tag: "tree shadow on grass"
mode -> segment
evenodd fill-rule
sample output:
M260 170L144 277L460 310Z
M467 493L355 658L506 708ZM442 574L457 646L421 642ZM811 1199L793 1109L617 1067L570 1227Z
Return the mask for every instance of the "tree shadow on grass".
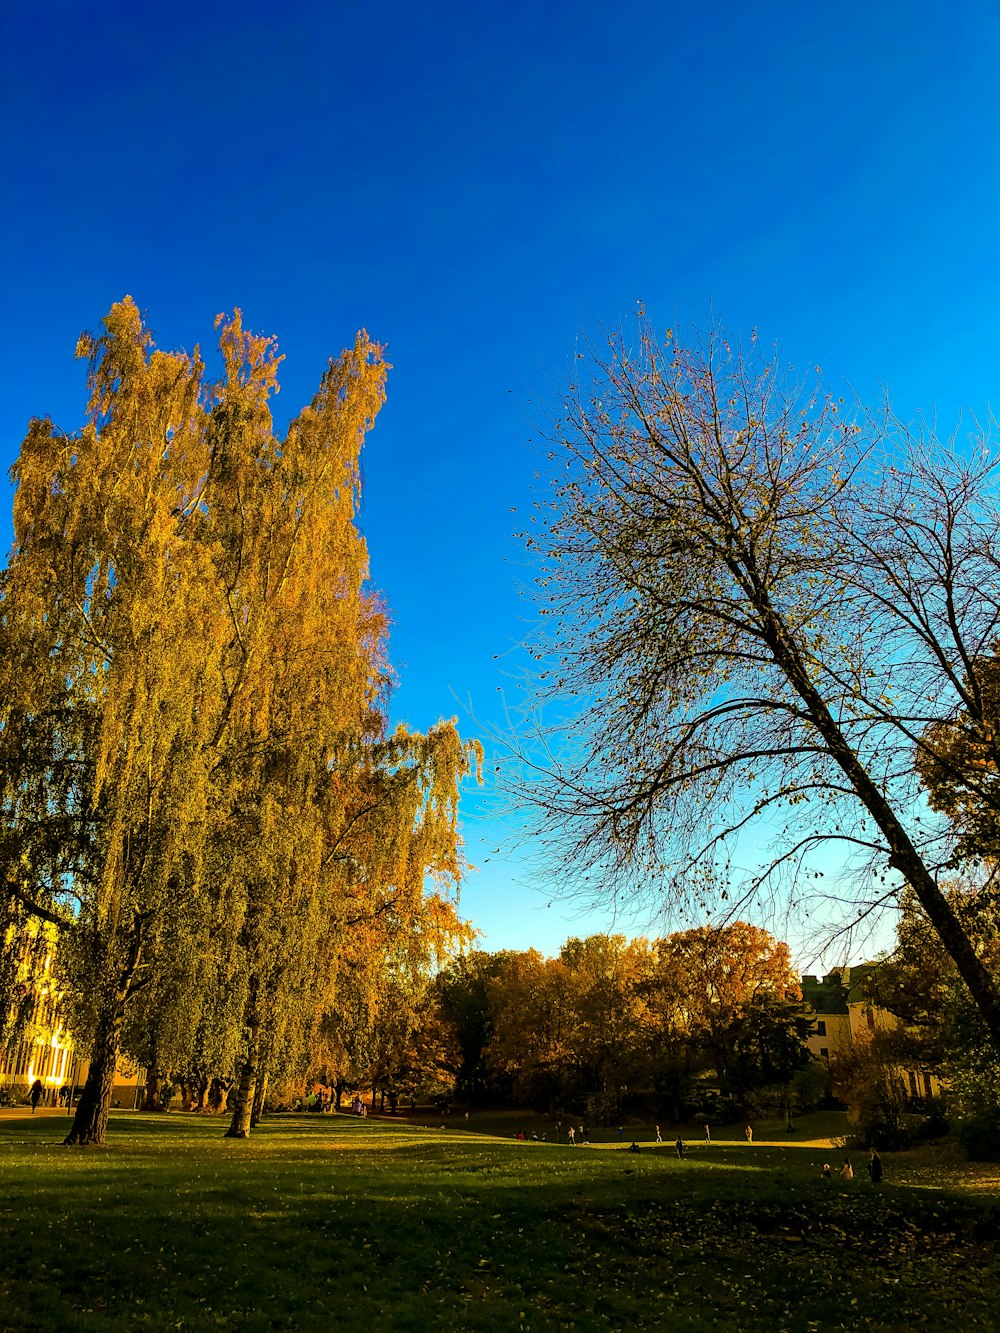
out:
M300 1328L335 1318L396 1329L612 1328L741 1329L938 1326L994 1328L992 1298L1000 1267L991 1233L997 1213L962 1195L888 1182L878 1191L862 1178L850 1186L818 1179L819 1163L779 1149L719 1149L682 1162L660 1153L471 1141L461 1136L385 1133L283 1121L246 1143L222 1140L214 1124L139 1116L114 1135L124 1150L105 1153L17 1151L0 1200L0 1300L7 1328L204 1327L206 1323L235 1330Z

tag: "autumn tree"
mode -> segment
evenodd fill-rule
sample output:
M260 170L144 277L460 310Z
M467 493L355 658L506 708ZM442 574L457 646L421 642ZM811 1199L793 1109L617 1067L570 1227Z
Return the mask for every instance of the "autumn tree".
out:
M174 976L163 999L198 984L222 988L237 1041L234 1135L246 1134L266 1052L282 1042L299 1051L307 1000L327 966L332 923L383 909L378 896L388 894L405 924L425 915L424 875L456 882L461 866L456 824L457 782L476 760L448 723L421 736L386 737L385 614L368 583L367 548L356 526L362 441L384 399L385 361L364 333L327 370L312 402L277 439L269 412L280 360L273 340L246 333L239 313L219 322L223 375L208 383L200 356L160 352L129 298L112 307L100 337L82 337L79 352L89 363L89 421L81 432L67 437L46 421L33 421L15 468L14 547L0 592L0 799L3 896L60 928L60 963L75 997L76 1029L91 1046L90 1071L68 1142L102 1142L122 1030L156 977Z
M786 945L759 928L738 921L726 927L683 932L653 941L601 934L568 940L556 958L545 958L535 950L466 954L451 961L437 981L443 1009L453 1024L463 1056L458 1091L471 1099L531 1103L550 1108L586 1103L593 1120L618 1118L626 1094L661 1097L680 1118L698 1077L710 1068L725 1092L739 1098L764 1085L786 1086L809 1059L805 1039L811 1027Z
M33 421L15 466L14 548L4 581L2 611L6 669L2 690L5 891L62 928L58 955L75 1000L76 1030L91 1046L91 1065L69 1141L102 1141L126 1008L144 983L158 930L191 930L201 907L194 892L206 820L212 738L225 688L219 669L224 629L210 549L193 535L203 525L203 496L211 462L199 402L202 368L199 357L156 353L134 305L127 300L111 309L102 339L81 339L80 353L90 361L89 423L77 436L65 437L47 421Z
M504 1100L509 1092L509 1080L490 1067L486 1054L493 1034L495 1018L492 1002L495 982L504 973L509 953L490 953L480 950L467 950L450 959L436 976L435 989L443 1014L454 1030L459 1050L460 1062L456 1078L456 1094L473 1105Z
M654 950L643 937L629 941L622 935L595 934L582 939L570 938L560 951L559 958L571 977L574 1013L571 1047L577 1071L577 1088L590 1095L590 1107L607 1121L620 1115L623 1093L649 1075L648 1046L651 1024L646 986L654 967Z
M145 1071L146 1081L142 1110L161 1110L160 1090L163 1082L179 1082L186 1089L197 1086L207 1092L213 1080L231 1083L239 1052L240 1019L239 992L231 983L230 970L216 951L205 947L207 935L195 936L172 933L157 953L148 983L134 995L122 1028L121 1049Z
M811 855L834 842L858 854L860 870L842 875L840 896L851 891L855 921L891 904L907 883L956 965L1000 1050L1000 988L938 882L955 851L950 828L919 799L913 751L935 750L934 729L958 719L994 772L1000 743L990 717L993 646L1000 637L1000 552L997 466L981 437L943 442L881 414L845 414L842 405L752 343L741 350L716 329L685 344L668 332L661 340L641 311L635 346L616 333L590 355L548 427L554 482L526 534L538 572L542 633L533 647L539 665L530 714L555 721L515 740L514 768L502 779L538 807L544 840L578 885L587 873L609 892L643 894L667 882L674 897L705 910L723 901L717 869L744 828L783 828L788 836L745 888L747 897L788 870L800 898Z
M433 1034L438 1028L435 974L456 947L468 942L471 934L446 886L462 872L456 831L445 837L441 809L434 813L431 791L445 792L441 781L452 758L464 774L467 751L458 743L452 724L441 724L430 737L416 737L402 730L396 732L395 768L384 767L378 787L367 786L366 804L349 811L335 847L349 882L328 925L320 963L306 1000L307 1022L300 1039L313 1075L341 1092L348 1087L377 1087L386 1092L413 1091L418 1068L429 1070L437 1052L443 1065L458 1058L443 1027L437 1047ZM422 881L426 872L438 875L438 886L428 893ZM415 759L421 750L421 762L397 766L403 752ZM434 758L446 765L431 779ZM365 833L365 818L374 820Z
M643 985L647 1017L645 1044L650 1086L675 1120L682 1120L697 1077L711 1067L711 1057L700 1045L692 1025L693 1012L689 1001L690 971L684 950L674 947L672 935L653 942L653 961L651 973Z
M518 1105L531 1103L551 1109L580 1091L578 1075L579 1052L576 1043L576 1017L572 978L563 961L544 957L535 950L503 953L501 967L489 984L490 1038L484 1054L488 1070L508 1081L512 1098Z
M315 849L316 865L313 902L320 906L308 923L291 918L284 906L272 912L272 925L256 939L245 930L241 940L254 981L255 1011L229 1133L239 1137L247 1131L255 1092L259 1109L265 1080L280 1059L284 1078L290 1076L297 1062L301 1074L317 1049L352 1082L370 1079L391 1045L389 1030L402 1024L403 1040L409 1037L404 1015L392 1012L402 997L421 993L431 971L454 947L468 940L469 929L458 915L455 896L464 867L457 824L459 783L478 767L478 746L462 744L453 722L441 722L424 735L401 728L340 758L326 770ZM279 935L289 961L280 976L274 972L276 939Z
M455 1028L448 1022L434 996L429 977L413 978L397 974L389 977L377 1028L378 1041L372 1065L360 1082L379 1094L382 1108L387 1097L393 1114L401 1098L424 1099L438 1104L450 1102L454 1096L456 1076L461 1063Z
M723 1093L742 1098L752 1085L787 1081L808 1056L804 1043L811 1023L801 1010L801 993L787 944L774 939L767 931L743 921L720 927L704 927L674 934L656 942L660 963L674 982L670 1002L682 1012L688 1042L709 1056Z

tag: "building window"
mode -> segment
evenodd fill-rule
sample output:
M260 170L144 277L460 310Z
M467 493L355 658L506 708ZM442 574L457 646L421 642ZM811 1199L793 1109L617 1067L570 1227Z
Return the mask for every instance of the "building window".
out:
M925 1093L925 1097L930 1097L933 1095L931 1077L929 1073L924 1072L923 1077Z
M915 1072L911 1070L912 1071L908 1071L910 1090L910 1094L914 1097L918 1095L918 1089L917 1080Z
M875 1028L875 1018L873 1009L869 1007L865 1010L868 1029L873 1032Z
M820 1048L820 1056L823 1058L828 1058L829 1052L829 1048L823 1047L825 1048Z
M824 1020L817 1020L816 1025L816 1035L820 1037L824 1037L827 1035L826 1024Z

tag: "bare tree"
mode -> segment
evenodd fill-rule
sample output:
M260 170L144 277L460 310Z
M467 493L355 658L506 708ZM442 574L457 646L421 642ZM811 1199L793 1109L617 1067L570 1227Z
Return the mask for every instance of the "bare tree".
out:
M596 872L611 892L647 893L668 881L677 895L712 894L717 860L736 835L759 822L780 823L788 834L760 872L760 881L804 864L823 843L844 842L868 863L867 887L856 883L855 914L890 905L908 882L966 982L1000 1049L1000 990L937 881L954 864L951 828L923 800L914 763L936 726L958 716L977 733L995 777L1000 751L984 701L983 670L1000 636L1000 549L997 465L980 433L966 443L906 429L888 413L845 416L841 402L819 391L818 374L803 380L753 339L741 350L714 329L682 345L670 332L660 341L641 310L634 350L619 332L580 360L591 379L577 382L549 423L553 487L525 535L537 564L542 631L533 649L538 666L532 709L575 710L573 720L520 745L505 779L539 807L545 836L567 866Z

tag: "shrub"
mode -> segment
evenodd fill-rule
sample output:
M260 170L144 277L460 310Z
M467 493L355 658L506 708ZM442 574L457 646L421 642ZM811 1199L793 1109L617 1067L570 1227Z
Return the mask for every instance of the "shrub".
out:
M992 1116L968 1120L959 1127L958 1136L960 1144L965 1155L969 1160L977 1161L996 1162L1000 1161L1000 1125Z
M932 1140L941 1138L949 1131L951 1124L946 1105L942 1098L927 1098L922 1109L923 1113L916 1127L915 1133L917 1138L923 1140Z

